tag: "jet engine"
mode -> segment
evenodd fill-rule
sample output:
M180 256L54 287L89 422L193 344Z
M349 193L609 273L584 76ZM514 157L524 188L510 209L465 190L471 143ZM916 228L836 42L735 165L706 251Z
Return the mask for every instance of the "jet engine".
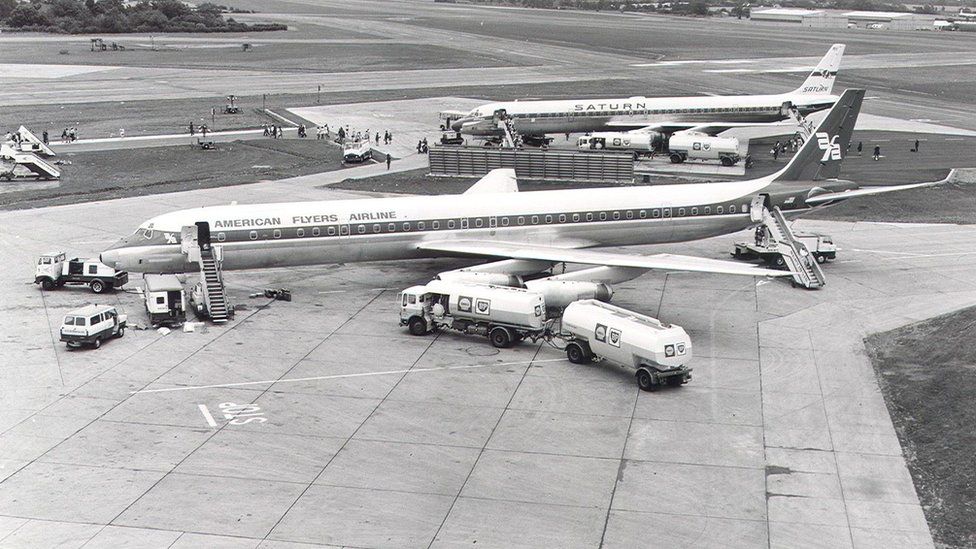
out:
M561 309L578 300L585 299L594 299L605 302L609 302L613 294L613 289L607 284L595 282L566 280L541 279L525 283L525 287L531 291L543 294L547 308L556 309Z
M459 282L481 284L487 284L499 286L523 287L523 281L521 276L512 274L461 270L441 272L434 279L450 282Z

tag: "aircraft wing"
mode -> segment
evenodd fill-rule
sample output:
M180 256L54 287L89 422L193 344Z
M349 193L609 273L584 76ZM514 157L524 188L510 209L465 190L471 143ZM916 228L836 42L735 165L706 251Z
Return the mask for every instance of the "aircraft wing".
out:
M490 171L478 181L466 190L463 194L478 194L495 193L518 192L518 184L516 174L514 169L506 168L498 168Z
M607 122L608 126L617 129L628 129L635 133L659 132L665 134L671 134L681 131L697 132L713 136L730 129L748 127L796 127L796 123L791 121L764 123L751 122L717 122L711 123L689 122L658 122L642 125L638 122L621 120Z
M460 256L476 256L560 262L613 267L625 267L652 270L683 271L752 276L791 276L792 272L766 269L738 262L669 254L634 255L583 249L562 248L519 243L472 240L427 241L418 245L418 249Z
M852 190L817 194L807 198L806 203L813 205L822 205L857 197L875 195L906 190L936 186L951 183L976 183L976 170L968 169L952 169L946 178L937 181L888 186L865 187Z

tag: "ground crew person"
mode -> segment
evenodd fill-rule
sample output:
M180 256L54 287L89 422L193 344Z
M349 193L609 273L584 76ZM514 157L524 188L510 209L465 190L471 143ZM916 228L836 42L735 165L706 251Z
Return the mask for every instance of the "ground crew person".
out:
M391 153L386 155L386 160L387 170L389 170L391 165L392 159Z
M920 141L917 139L915 139L914 146L914 147L912 150L912 152L918 152L919 150Z
M190 136L194 136L195 134L195 130L194 125L191 121L189 124L189 132Z
M49 136L48 131L44 130L42 134L42 140L45 145L49 143Z
M779 144L777 143L771 151L773 156L774 160L778 160L779 150Z
M861 156L863 147L863 144L860 140L858 143L857 150L858 156Z
M880 146L875 146L874 148L874 152L873 159L876 161L880 160L881 152Z

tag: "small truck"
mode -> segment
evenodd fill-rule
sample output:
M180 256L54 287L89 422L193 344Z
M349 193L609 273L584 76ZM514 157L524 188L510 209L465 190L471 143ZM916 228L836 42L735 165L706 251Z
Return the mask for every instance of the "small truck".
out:
M183 287L176 275L148 274L144 276L145 287L144 292L145 304L150 323L155 328L162 325L179 326L185 322L186 316L186 301Z
M369 139L358 141L351 141L347 140L343 145L343 161L347 163L361 163L372 158L371 147Z
M422 286L414 286L403 291L399 294L400 312L400 326L407 326L410 333L417 336L428 334L437 329L451 329L459 332L486 336L494 347L506 348L528 337L534 341L546 334L548 326L545 314L546 307L543 295L521 288L483 284L461 284L437 280Z
M68 261L64 252L59 251L44 254L39 257L36 267L34 284L40 284L43 290L50 290L67 285L88 285L94 293L102 293L111 289L119 289L128 282L128 273L124 271L118 271L100 262L96 259L83 259L75 258Z
M583 364L603 360L622 367L636 368L636 378L639 388L650 392L660 385L680 386L691 379L691 369L686 366L692 356L692 345L688 334L679 326L665 324L654 318L636 313L593 299L571 302L564 311L561 322L560 331L556 336L566 342L565 350L568 358L572 363Z
M719 137L697 132L684 131L673 134L668 141L669 158L672 163L682 163L689 159L702 160L719 160L723 166L730 167L742 160L739 154L739 140L731 137Z
M116 308L111 306L89 305L70 312L65 316L60 331L60 340L66 342L67 347L74 348L89 345L99 349L103 340L111 338L120 338L124 336L128 316L118 314Z
M776 242L771 239L762 225L756 229L755 242L735 242L732 256L736 259L745 260L760 259L768 266L785 267L785 261L780 253ZM807 250L812 254L817 262L822 264L836 259L837 248L830 236L821 234L801 232L794 232L794 237L805 245Z

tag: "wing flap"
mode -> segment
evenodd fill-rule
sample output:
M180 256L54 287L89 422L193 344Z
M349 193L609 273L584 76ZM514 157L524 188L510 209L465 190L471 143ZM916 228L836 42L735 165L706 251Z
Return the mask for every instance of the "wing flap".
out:
M650 270L685 271L748 276L792 276L789 271L772 270L732 261L719 260L672 254L659 254L643 256L591 250L561 248L517 243L470 240L429 241L418 245L418 249L443 253L448 255L501 257L517 259L530 259L547 261L616 267L626 267Z

